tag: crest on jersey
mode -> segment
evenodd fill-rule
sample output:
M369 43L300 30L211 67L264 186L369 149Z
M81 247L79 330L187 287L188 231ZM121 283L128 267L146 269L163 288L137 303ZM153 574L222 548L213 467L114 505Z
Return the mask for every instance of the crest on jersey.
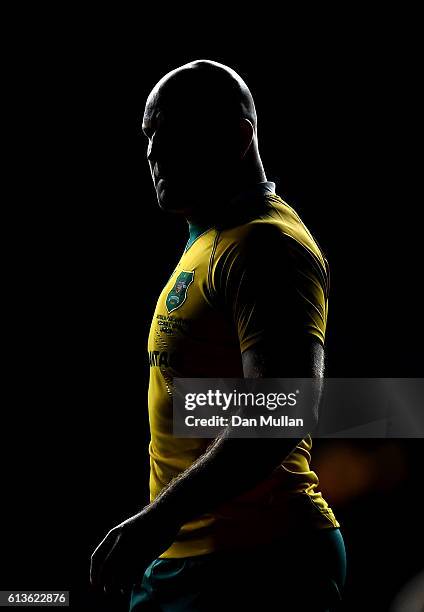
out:
M177 277L174 286L168 294L166 300L166 305L168 313L170 313L180 307L185 301L187 297L188 288L193 281L194 277L194 271L182 271Z

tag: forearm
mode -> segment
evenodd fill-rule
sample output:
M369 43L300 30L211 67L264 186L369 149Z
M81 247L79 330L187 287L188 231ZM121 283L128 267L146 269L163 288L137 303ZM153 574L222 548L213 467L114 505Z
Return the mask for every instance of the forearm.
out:
M291 453L302 438L230 438L228 428L214 442L201 457L196 460L190 467L168 485L151 504L156 509L166 518L181 525L193 518L207 512L211 512L217 506L233 498L254 487L266 478ZM301 371L305 377L314 377L317 384L310 406L312 429L318 422L318 408L320 399L323 371L323 350L319 343L315 343L310 353L305 353L305 365ZM269 377L271 373L269 362L273 360L256 346L254 351L243 352L243 370L246 378L256 378ZM275 376L281 376L281 371L277 371Z
M169 484L151 504L166 517L180 525L195 517L212 510L220 504L252 488L269 475L294 449L299 440L286 438L272 439L251 439L229 438L225 433L217 438L203 455L178 477Z

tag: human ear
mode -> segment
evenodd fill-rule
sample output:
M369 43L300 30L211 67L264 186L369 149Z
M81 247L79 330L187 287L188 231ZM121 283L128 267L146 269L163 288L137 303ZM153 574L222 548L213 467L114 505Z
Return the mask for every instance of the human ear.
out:
M242 118L240 121L240 155L242 160L244 158L252 143L254 136L254 129L252 124L250 120L246 118Z

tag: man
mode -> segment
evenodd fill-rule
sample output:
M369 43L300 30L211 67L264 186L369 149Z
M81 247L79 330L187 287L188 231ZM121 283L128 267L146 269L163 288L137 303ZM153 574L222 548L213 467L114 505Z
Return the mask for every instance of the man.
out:
M339 524L318 489L317 475L309 468L311 439L236 439L223 435L213 440L173 437L172 398L174 377L206 378L323 377L329 279L328 265L319 247L295 211L274 194L275 185L267 180L258 150L256 113L252 95L243 80L229 67L201 59L178 68L163 77L148 96L142 128L149 141L147 154L160 208L187 217L190 236L179 263L164 288L154 313L148 344L151 369L148 405L151 431L150 454L150 504L139 513L111 530L92 555L91 581L107 590L133 585L130 610L201 611L223 609L327 610L339 600L345 573L345 552Z

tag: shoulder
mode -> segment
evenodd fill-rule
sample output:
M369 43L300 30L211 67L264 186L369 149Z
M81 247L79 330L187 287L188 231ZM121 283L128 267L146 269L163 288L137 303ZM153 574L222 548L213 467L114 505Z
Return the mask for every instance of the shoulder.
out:
M325 269L328 265L326 258L318 243L295 210L286 204L279 196L271 195L267 197L267 206L253 219L246 223L232 227L218 230L216 235L214 256L217 261L221 257L225 260L232 257L242 257L253 256L257 260L263 258L270 260L275 256L286 257L288 261L299 258L309 260L316 265Z
M252 252L259 256L264 250L266 246L278 245L281 246L284 236L280 227L267 217L266 218L260 217L243 224L231 228L218 230L216 241L216 257L225 256L231 254L235 254L239 256L248 254Z
M295 209L286 203L279 195L269 194L259 202L250 219L246 222L238 224L234 223L229 227L224 227L218 230L220 244L222 248L241 248L248 246L260 245L269 240L273 243L281 243L284 239L288 244L292 241L297 243L318 256L322 254L319 245Z
M247 269L266 271L272 274L299 273L318 280L328 294L329 270L328 262L318 243L295 210L284 202L279 196L272 195L267 198L267 206L253 219L246 223L216 231L213 252L211 260L211 276L226 277L234 276L239 277Z

